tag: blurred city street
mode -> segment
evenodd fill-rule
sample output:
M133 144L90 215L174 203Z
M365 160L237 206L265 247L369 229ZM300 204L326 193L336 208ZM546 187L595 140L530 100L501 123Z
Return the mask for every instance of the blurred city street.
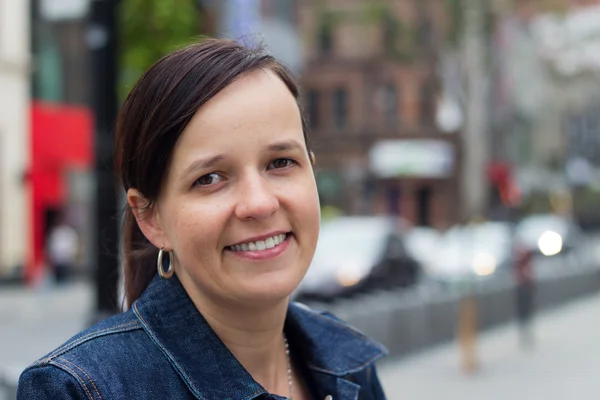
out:
M130 167L141 159L172 169L176 144L188 133L189 117L210 103L192 103L184 118L160 108L167 105L183 110L187 105L175 92L204 97L205 64L195 64L178 79L160 79L170 89L143 99L162 99L155 111L139 114L154 139L146 140L139 128L125 128L134 118L116 116L122 104L127 116L127 99L140 77L160 59L178 48L204 46L206 38L226 38L252 48L261 45L297 78L297 99L307 153L312 153L315 167L307 170L320 219L319 234L306 276L289 288L293 300L331 312L389 348L390 356L380 362L380 375L389 399L586 399L600 397L600 206L600 0L180 0L175 8L172 0L0 0L0 309L0 400L13 400L20 371L105 315L118 312L120 292L118 287L145 288L138 278L152 271L135 269L151 255L153 271L159 251L139 231L137 223L126 223L135 204L125 205L122 189L135 189L154 206L171 185L162 183L147 192L142 186L151 179L130 180L123 168L160 177L159 166ZM202 177L230 177L227 195L216 190L197 197L198 207L207 207L201 232L164 230L217 242L259 229L234 213L223 219L237 224L221 224L215 217L225 210L239 210L253 195L230 195L242 176L241 162L228 162L227 168L207 168ZM247 106L227 105L231 115L218 121L239 121L248 108L258 116L261 90L254 90ZM126 156L130 135L141 144L166 139L158 157L134 145L144 156ZM292 212L276 213L269 227L281 237L267 251L298 232L279 233L281 220L295 230ZM474 343L479 369L470 375L463 370L464 343ZM534 346L523 349L518 324L533 320ZM216 135L211 136L197 153L238 154L209 145ZM264 231L247 242L229 243L225 250L254 251L250 243ZM270 196L283 212L288 201L274 185ZM207 71L220 76L228 62ZM207 268L204 261L176 268ZM224 208L219 194L232 203ZM179 258L175 246L169 254Z
M0 287L0 338L0 383L7 383L13 386L21 371L28 365L53 349L84 328L92 309L92 296L91 285L84 283L75 283L57 288L48 286L34 289L15 287ZM4 400L2 391L0 389L0 400Z
M513 323L492 330L480 336L477 346L481 370L472 376L461 372L459 347L454 344L447 344L421 354L398 361L385 362L380 367L380 377L390 399L449 400L541 399L552 400L597 398L600 391L600 382L598 378L600 347L597 343L600 336L600 295L596 295L577 301L550 312L540 315L535 324L535 345L530 351L524 351L520 348L517 326Z
M600 294L596 294L539 315L535 323L535 347L524 352L519 345L517 326L513 322L479 335L477 350L481 367L478 373L468 376L461 371L459 349L455 343L447 343L402 359L389 358L381 362L379 374L389 399L452 400L457 399L522 399L543 398L547 400L573 398L584 399L595 398L600 391L600 381L597 376L600 347L597 342L600 332ZM91 307L91 287L83 282L59 288L44 288L36 290L9 288L0 288L0 338L0 376L4 386L13 385L22 369L35 359L53 349L85 326ZM9 400L5 393L0 390L0 400Z

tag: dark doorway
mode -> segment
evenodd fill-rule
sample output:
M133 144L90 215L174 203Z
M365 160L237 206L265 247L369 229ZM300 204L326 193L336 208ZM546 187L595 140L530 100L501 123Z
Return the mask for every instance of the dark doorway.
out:
M387 191L388 209L388 213L393 216L400 216L401 212L401 190L399 186L393 184L388 187Z
M432 192L431 187L425 186L418 189L416 193L417 207L417 224L420 226L431 226L431 208Z
M61 210L57 207L55 208L46 208L45 212L44 223L44 240L46 240L51 230L57 223L61 215Z

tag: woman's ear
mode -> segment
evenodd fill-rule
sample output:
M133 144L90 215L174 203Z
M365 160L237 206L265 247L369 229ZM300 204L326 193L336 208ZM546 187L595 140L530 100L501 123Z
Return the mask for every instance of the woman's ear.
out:
M162 227L160 215L156 206L151 204L137 189L130 188L127 192L127 202L132 211L141 230L144 235L155 247L160 248L170 249L170 244Z
M315 155L313 151L310 151L309 154L310 161L312 166L314 167L316 164L316 159Z

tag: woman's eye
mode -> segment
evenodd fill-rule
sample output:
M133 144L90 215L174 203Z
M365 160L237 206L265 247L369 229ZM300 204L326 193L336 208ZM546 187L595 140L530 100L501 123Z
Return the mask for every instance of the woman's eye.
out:
M282 159L277 159L271 162L269 166L273 169L279 169L288 167L292 165L293 165L294 161L290 159L286 158L280 158Z
M203 176L197 179L194 183L194 185L203 186L207 186L212 185L218 183L223 179L219 174L215 173L211 173Z

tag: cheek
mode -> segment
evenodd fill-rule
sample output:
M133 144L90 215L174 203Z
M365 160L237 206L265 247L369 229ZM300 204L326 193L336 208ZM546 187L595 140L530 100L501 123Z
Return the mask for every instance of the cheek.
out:
M312 225L316 223L318 225L320 218L320 208L316 184L313 178L308 176L302 184L294 185L294 187L287 192L288 203L300 214L303 222Z
M172 217L170 220L170 238L173 238L173 246L178 247L186 253L195 249L208 245L211 241L216 240L214 227L215 223L214 219L218 214L206 209L198 204L193 205L174 207Z
M306 180L308 181L306 186L305 195L308 201L310 201L312 206L317 208L318 210L319 208L319 200L317 187L316 182L313 176L312 175Z

